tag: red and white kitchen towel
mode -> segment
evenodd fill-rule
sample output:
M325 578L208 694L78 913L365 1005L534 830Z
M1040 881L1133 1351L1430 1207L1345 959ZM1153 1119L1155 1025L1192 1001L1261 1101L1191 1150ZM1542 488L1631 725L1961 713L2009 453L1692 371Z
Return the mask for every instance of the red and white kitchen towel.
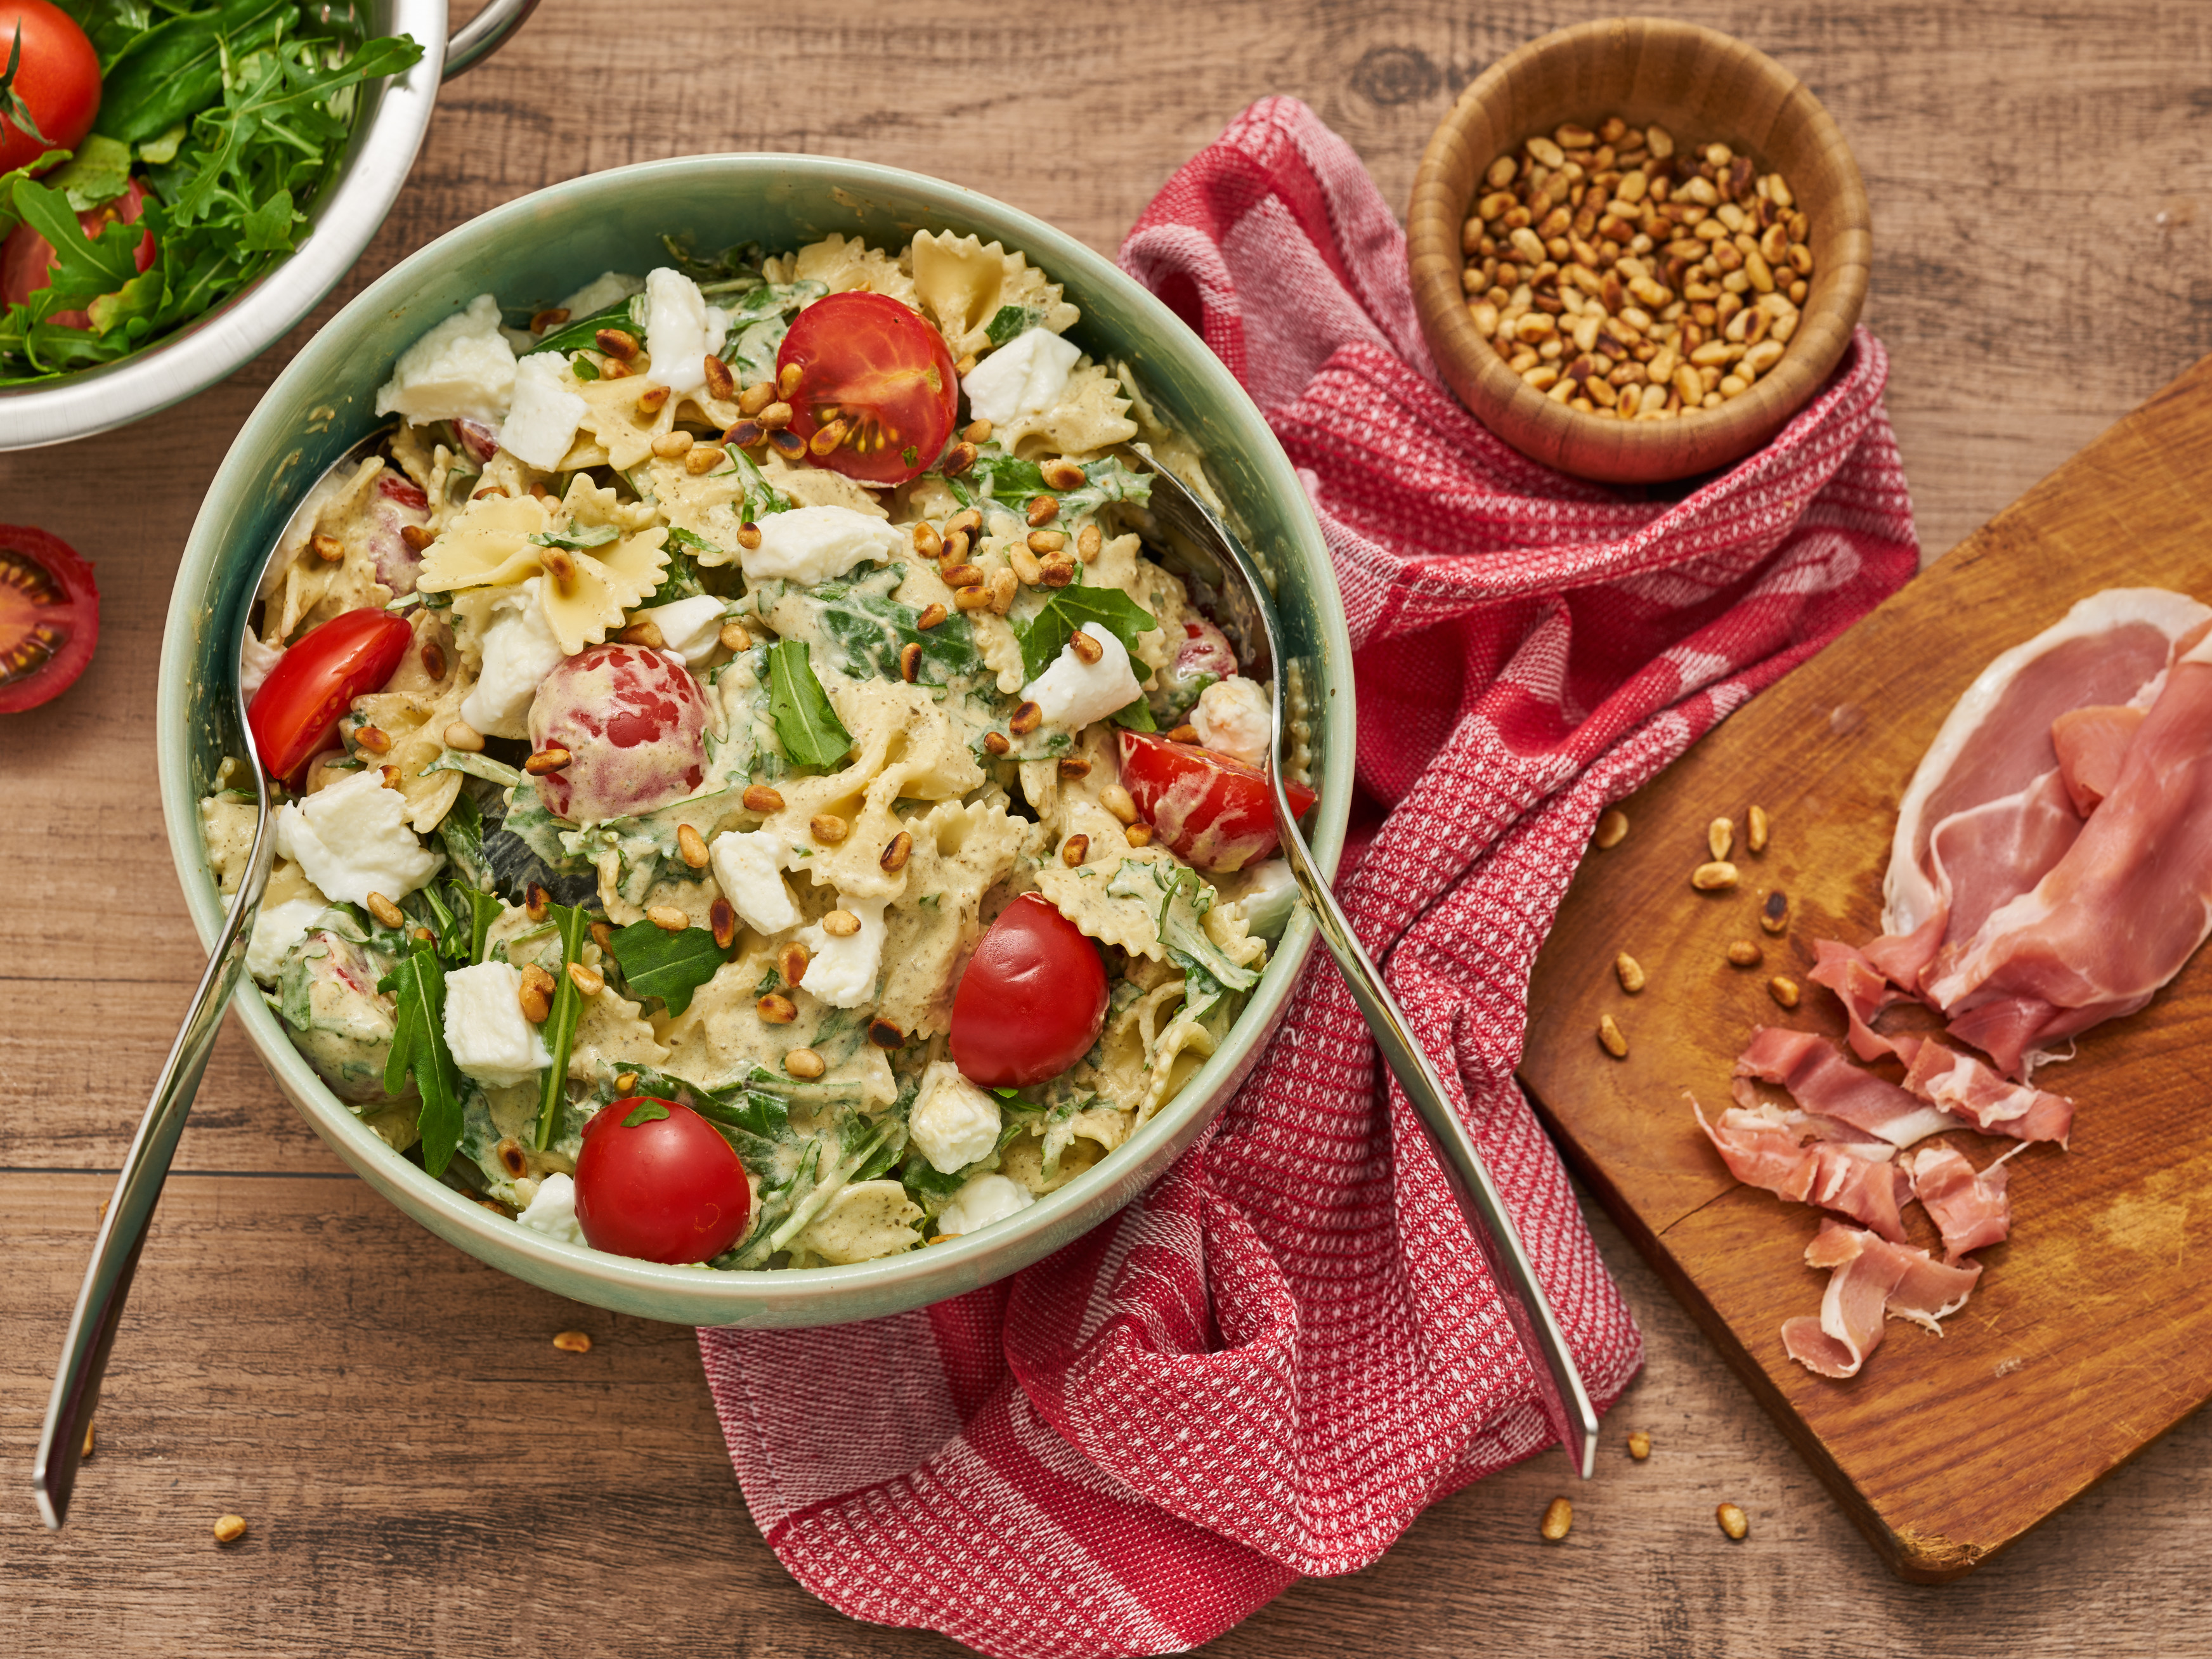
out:
M1224 1632L1302 1576L1346 1573L1376 1559L1429 1503L1547 1444L1532 1381L1437 1164L1326 955L1316 950L1271 1044L1212 1129L1146 1195L1079 1242L1002 1284L901 1317L821 1330L701 1332L705 1366L744 1498L772 1549L805 1588L854 1618L939 1630L990 1655L1069 1659L1182 1650ZM1353 919L1461 1100L1602 1408L1641 1364L1640 1335L1583 1226L1560 1163L1515 1085L1530 965L1601 811L1910 578L1917 559L1906 487L1881 401L1887 356L1862 330L1829 387L1765 450L1679 500L1645 499L1565 477L1518 455L1473 420L1443 389L1417 326L1400 227L1353 152L1299 101L1257 103L1168 183L1124 242L1121 264L1196 327L1257 400L1308 487L1335 562L1356 648L1359 784L1389 814L1339 886Z

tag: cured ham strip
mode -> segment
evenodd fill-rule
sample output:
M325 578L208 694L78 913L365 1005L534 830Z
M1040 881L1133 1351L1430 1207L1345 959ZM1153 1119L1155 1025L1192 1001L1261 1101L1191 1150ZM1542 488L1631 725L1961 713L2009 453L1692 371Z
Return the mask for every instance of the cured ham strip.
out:
M1818 1319L1804 1316L1784 1322L1781 1331L1789 1356L1820 1375L1834 1378L1853 1377L1883 1338L1888 1316L1909 1318L1941 1334L1938 1322L1964 1305L1980 1273L1979 1263L1954 1266L1936 1262L1926 1251L1884 1241L1875 1234L1827 1220L1804 1252L1808 1266L1832 1270Z
M1886 1141L1859 1137L1846 1125L1770 1105L1755 1109L1733 1108L1722 1112L1717 1126L1709 1122L1693 1101L1698 1121L1732 1174L1740 1182L1767 1190L1785 1200L1817 1206L1856 1218L1885 1238L1902 1244L1905 1239L1900 1208L1912 1194L1906 1173L1893 1162L1894 1148Z
M1848 1041L1853 1052L1866 1061L1898 1051L1893 1042L1873 1030L1871 1021L1882 1011L1907 997L1893 987L1883 973L1860 949L1832 940L1815 939L1816 964L1806 976L1833 991L1844 1005L1850 1024Z
M1929 1135L1967 1126L1962 1120L1938 1109L1896 1085L1853 1066L1832 1042L1817 1034L1778 1028L1759 1028L1735 1066L1735 1096L1741 1106L1754 1110L1762 1103L1748 1079L1756 1079L1783 1086L1804 1111L1838 1121L1901 1148Z
M2025 1148L2023 1144L1978 1173L1965 1155L1948 1146L1931 1146L1904 1157L1912 1195L1919 1200L1941 1231L1947 1261L1955 1264L1968 1252L2004 1240L2009 1234L2010 1212L2006 1193L2008 1173L2005 1161Z
M1935 1042L1905 1038L1893 1050L1908 1062L1904 1087L1937 1107L1967 1120L1984 1133L2007 1136L2022 1141L2068 1143L2075 1108L2072 1099L2006 1079L1977 1058Z
M2147 714L2148 708L2124 705L2077 708L2060 716L2052 724L2051 735L2062 781L2075 811L2086 818L2114 787L2123 766L2126 751Z
M1986 1052L2007 1074L2025 1079L2053 1047L2096 1024L2139 1010L2212 933L2212 637L2209 623L2185 638L2154 702L2126 749L2119 775L2066 853L2034 887L1996 909L1959 957L1923 977L1922 990L1949 1016L1952 1033Z

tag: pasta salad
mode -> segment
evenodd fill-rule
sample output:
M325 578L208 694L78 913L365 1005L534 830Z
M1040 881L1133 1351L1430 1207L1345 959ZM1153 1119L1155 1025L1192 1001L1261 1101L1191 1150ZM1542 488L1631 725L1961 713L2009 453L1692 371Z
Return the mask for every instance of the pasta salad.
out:
M1092 361L1069 336L1079 311L1020 252L927 230L895 250L833 235L793 252L696 257L678 242L643 278L611 271L557 304L520 312L483 295L402 353L376 406L398 419L380 452L318 485L285 532L240 665L256 747L281 790L275 865L247 966L298 1048L337 1095L395 1150L527 1228L621 1255L742 1270L861 1262L971 1231L1016 1213L1127 1140L1222 1042L1291 905L1266 791L1271 694L1143 542L1149 482L1130 445L1206 489L1197 452L1155 421L1120 366ZM234 890L258 811L230 761L201 808L211 866Z

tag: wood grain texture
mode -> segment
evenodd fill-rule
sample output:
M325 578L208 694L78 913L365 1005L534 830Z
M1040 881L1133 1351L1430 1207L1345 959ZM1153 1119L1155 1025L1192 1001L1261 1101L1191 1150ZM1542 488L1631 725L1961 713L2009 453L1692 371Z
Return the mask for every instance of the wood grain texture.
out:
M1796 76L1750 45L1698 24L1640 16L1582 23L1530 44L1490 67L1460 98L1426 146L1406 219L1410 265L1424 334L1449 384L1487 426L1525 453L1580 477L1620 484L1677 480L1730 465L1768 441L1822 387L1849 344L1866 299L1872 241L1869 204L1858 167L1836 121ZM1610 420L1576 410L1527 385L1474 325L1462 284L1462 229L1491 162L1570 120L1592 126L1616 116L1635 127L1663 126L1685 154L1717 141L1783 176L1810 222L1814 272L1798 327L1772 371L1721 407L1662 421Z
M1889 1560L1917 1579L1953 1577L2004 1547L2212 1396L2212 1286L2191 1254L2192 1198L2212 1177L2212 1122L2201 1109L2212 1030L2212 963L2194 962L2142 1012L2085 1033L2075 1059L2038 1077L2078 1103L2071 1151L2033 1146L2012 1161L2013 1237L1979 1254L1984 1278L1940 1341L1899 1323L1854 1380L1822 1380L1786 1358L1778 1333L1785 1317L1816 1312L1826 1278L1800 1265L1819 1214L1735 1183L1691 1117L1692 1095L1713 1115L1726 1106L1733 1060L1760 1024L1843 1034L1841 1005L1804 978L1817 937L1857 943L1881 933L1881 894L1899 798L1954 702L1992 656L2054 623L2076 601L2110 586L2160 586L2210 593L2202 551L2212 532L2212 359L2207 359L1627 802L1629 839L1585 860L1534 975L1526 1078L1573 1158ZM1756 801L1777 825L1764 854L1738 854L1744 883L1734 892L1698 893L1688 884L1715 815L1741 818ZM1770 939L1755 919L1769 892L1786 894L1792 926ZM1632 1000L1612 974L1620 951L1638 957L1650 983ZM1628 1035L1630 1054L1616 1061L1591 1039L1605 1013ZM1723 952L1739 937L1763 943L1767 961L1752 971L1730 966ZM1767 994L1773 973L1802 983L1803 1005L1786 1012ZM1978 1167L2014 1144L1953 1134ZM1937 1243L1923 1213L1912 1211L1915 1243Z
M1361 152L1388 202L1406 202L1421 148L1459 90L1510 49L1588 14L1551 0L1131 3L1084 27L973 0L752 12L721 28L670 0L548 0L507 51L446 89L415 174L358 271L289 343L224 384L137 428L0 462L0 520L42 523L99 562L103 643L83 681L54 706L0 725L0 847L19 899L0 914L0 1465L22 1481L95 1214L199 966L152 799L155 661L173 568L205 485L256 398L313 325L407 252L472 216L555 179L629 161L723 148L842 154L929 171L1012 202L1109 251L1169 174L1255 97L1300 95ZM0 1505L0 1651L61 1655L951 1654L942 1639L851 1625L793 1586L744 1516L687 1334L611 1322L502 1278L425 1235L342 1172L231 1032L219 1044L138 1280L77 1509L65 1534L40 1533L26 1496ZM1878 234L1866 319L1893 354L1889 398L1929 554L1949 547L2212 347L2212 15L2193 0L2087 0L2025 12L1996 0L1820 0L1793 7L1694 0L1671 11L1749 40L1804 80L1841 124L1864 173ZM1648 1267L1600 1216L1597 1236L1645 1330L1650 1352L1564 1545L1542 1546L1534 1522L1567 1477L1553 1452L1443 1501L1367 1571L1298 1586L1216 1646L1224 1654L1566 1652L1663 1657L2204 1654L2212 1623L2211 1423L2195 1417L1971 1579L1936 1590L1895 1581ZM1723 1497L1751 1510L1752 1537L1731 1547L1711 1520ZM1639 1421L1658 1437L1649 1465L1613 1455L1612 1437ZM230 1508L255 1527L237 1549L216 1551L207 1528ZM600 1339L580 1364L547 1339L573 1322Z

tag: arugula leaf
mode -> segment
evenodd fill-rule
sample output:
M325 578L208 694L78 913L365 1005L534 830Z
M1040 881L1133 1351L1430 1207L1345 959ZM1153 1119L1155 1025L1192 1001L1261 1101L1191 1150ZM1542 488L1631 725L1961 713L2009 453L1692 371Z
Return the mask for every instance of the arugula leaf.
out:
M611 935L611 948L630 994L635 998L659 997L672 1016L685 1012L696 989L708 981L729 957L715 943L711 931L690 926L678 933L664 930L650 921L640 921Z
M763 249L757 240L731 246L717 254L700 256L692 252L690 235L662 234L661 240L673 268L700 283L731 282L744 283L749 287L759 284Z
M1121 709L1116 710L1109 717L1114 724L1127 729L1147 732L1156 732L1158 727L1148 702L1141 696Z
M770 677L770 716L786 754L795 763L827 769L836 766L850 751L854 741L830 704L811 666L808 646L803 641L786 639L767 647Z
M1110 456L1081 465L1086 483L1073 489L1057 490L1045 482L1041 464L1009 454L994 445L984 450L958 483L966 485L964 505L988 499L1017 512L1030 499L1039 495L1050 496L1060 503L1060 520L1071 523L1096 513L1108 502L1149 503L1151 478Z
M0 174L0 234L3 234L20 222L20 216L14 207L14 189L18 181L27 179L67 160L72 153L65 149L52 149L45 152L23 166Z
M642 334L644 326L644 295L641 294L624 298L584 318L572 319L545 336L530 349L532 353L550 351L570 352L595 348L597 332L603 328L616 328ZM598 377L595 367L592 378Z
M549 548L559 548L572 551L586 551L606 545L618 538L621 532L612 524L572 526L568 531L536 533L527 538L532 544Z
M1036 325L1042 320L1042 313L1030 307L1018 305L1001 306L985 329L990 343L994 347L1003 346Z
M1156 618L1117 588L1083 586L1054 589L1044 605L1027 623L1015 626L1023 649L1024 680L1034 680L1059 656L1076 631L1086 624L1096 624L1111 633L1134 658L1139 635L1159 628Z
M129 144L140 143L220 101L225 87L226 53L235 61L271 43L286 23L297 23L297 8L283 0L222 0L207 9L173 16L146 31L123 48L105 70L96 131Z
M622 1121L623 1127L635 1128L650 1121L666 1120L670 1115L667 1107L655 1099L640 1103Z
M81 143L70 162L46 179L46 183L63 191L73 210L82 213L125 194L129 186L131 155L129 146L103 135L90 134Z
M551 1146L564 1095L569 1057L581 1008L581 994L567 969L580 963L587 916L581 906L548 905L548 914L557 927L562 947L561 970L557 973L551 1009L544 1028L552 1060L543 1076L540 1106L534 1144L540 1152Z
M635 1072L638 1090L684 1103L714 1122L738 1129L771 1145L788 1133L788 1106L777 1094L738 1086L714 1090L648 1067L625 1064L625 1069Z
M956 613L926 631L916 626L920 611L888 596L846 589L817 602L821 629L834 648L833 665L852 677L898 678L900 653L908 642L921 646L920 681L940 686L955 678L978 673L982 666L967 613Z
M64 193L24 177L14 185L16 215L53 246L55 264L47 288L33 294L28 301L42 319L58 311L77 308L98 295L119 289L137 274L136 251L145 232L138 226L112 222L103 227L97 239L87 239Z
M480 752L451 750L443 750L439 757L422 769L424 775L442 771L452 771L478 778L502 787L510 787L515 785L523 775L516 769Z
M402 1096L410 1073L422 1103L418 1124L424 1166L434 1176L441 1175L459 1143L463 1124L459 1073L443 1032L446 978L432 945L421 941L379 982L378 989L393 995L397 1026L383 1082L386 1094Z
M794 505L789 497L771 486L756 463L739 448L731 446L726 449L733 467L744 481L743 519L752 522L773 514L790 510Z

